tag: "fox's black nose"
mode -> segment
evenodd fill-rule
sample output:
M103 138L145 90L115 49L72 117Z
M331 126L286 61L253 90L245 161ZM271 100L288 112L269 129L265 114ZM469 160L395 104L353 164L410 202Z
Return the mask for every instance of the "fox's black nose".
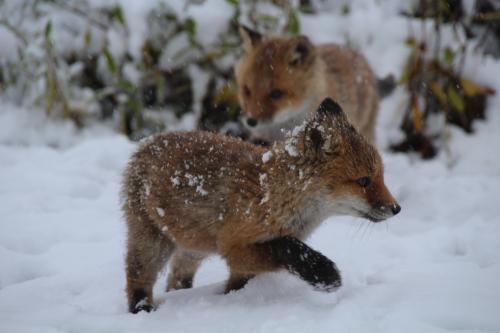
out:
M257 120L253 118L247 118L246 123L247 121L247 124L251 127L255 127L257 124Z
M396 215L401 211L401 207L396 203L391 207L391 209L394 215Z

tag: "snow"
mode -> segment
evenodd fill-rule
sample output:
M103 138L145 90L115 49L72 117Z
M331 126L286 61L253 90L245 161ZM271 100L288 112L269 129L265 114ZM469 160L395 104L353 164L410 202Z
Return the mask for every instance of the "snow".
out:
M262 161L263 163L267 163L271 158L273 155L272 151L269 150L262 154Z
M180 185L180 181L179 177L175 176L174 178L174 176L170 178L171 181L175 188L176 187Z
M438 157L429 162L412 155L393 154L383 150L386 183L403 208L399 215L381 224L374 224L361 219L346 217L328 219L306 242L336 262L342 274L343 286L333 293L318 292L302 281L284 272L265 274L254 279L241 291L222 296L223 282L228 276L225 264L216 256L205 261L196 276L193 289L164 293L167 267L159 278L154 291L157 310L151 313L128 314L126 302L124 264L126 233L119 202L121 175L130 156L137 146L103 126L79 131L69 124L46 119L42 110L27 110L0 102L0 292L0 332L295 332L500 332L500 284L500 208L498 197L500 186L500 157L497 144L500 140L500 98L497 94L488 106L488 121L475 123L476 134L471 136L449 126L449 138ZM343 39L342 31L363 46L378 75L398 71L407 51L403 44L393 42L406 35L406 21L395 16L395 7L357 0L353 2L352 16L332 18L327 13L316 19L304 18L302 26L317 41ZM381 104L377 133L378 146L383 149L395 135L403 92L398 90ZM500 62L471 56L465 69L476 80L500 90ZM192 127L194 118L186 118L179 129ZM263 163L269 162L272 152L262 155ZM181 177L164 180L179 185ZM385 36L380 39L373 38L375 31ZM166 212L158 206L157 211L160 216Z
M157 207L156 210L157 214L161 217L164 217L165 215L165 210L163 208Z
M124 257L126 232L119 206L120 175L136 146L120 136L110 133L94 137L68 132L67 127L32 118L40 128L47 128L63 142L72 142L63 148L24 140L20 137L0 140L0 262L0 332L92 332L229 331L248 332L252 331L429 332L461 331L466 332L499 332L500 288L497 283L500 272L500 231L498 197L500 186L500 157L494 143L500 141L500 114L491 111L488 122L477 123L477 134L471 137L453 129L449 148L453 155L453 165L449 167L449 156L443 153L435 160L425 162L407 155L383 153L386 169L386 182L403 207L400 215L382 224L371 224L360 219L346 217L328 219L307 243L334 260L342 273L344 285L332 294L313 291L307 284L284 272L263 275L251 281L243 290L227 295L220 295L227 272L225 265L219 258L213 257L203 264L196 278L194 289L164 293L164 283L168 269L159 278L155 288L156 312L128 315L125 295ZM18 109L6 106L0 114L1 131L22 131L26 120L12 123L5 121L19 114ZM37 134L44 143L46 130L40 130ZM500 106L498 96L491 107L493 111ZM381 119L379 133L383 131L385 119Z
M270 197L270 195L269 191L266 191L265 195L264 196L261 200L259 204L261 205L269 201Z
M285 148L285 149L290 156L294 157L298 156L298 153L293 143L293 140L290 140L286 143Z
M259 182L260 186L262 186L266 185L267 178L267 174L266 173L262 173L260 174L259 175Z

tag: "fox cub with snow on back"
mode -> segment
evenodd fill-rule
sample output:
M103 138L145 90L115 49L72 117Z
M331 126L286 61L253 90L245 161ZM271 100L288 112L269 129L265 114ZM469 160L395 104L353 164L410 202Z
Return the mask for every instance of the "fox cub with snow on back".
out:
M122 193L123 207L128 228L126 271L129 312L153 309L152 290L158 273L173 254L167 289L191 288L194 275L200 263L209 254L219 254L227 263L231 275L225 285L225 292L242 288L250 278L261 273L285 269L301 278L319 290L332 291L341 286L341 277L335 263L302 242L323 220L332 215L352 215L379 222L397 214L401 209L384 184L382 160L375 148L359 135L338 105L332 99L324 99L312 119L295 128L286 141L277 142L270 148L259 147L234 138L206 132L175 132L156 135L144 142L132 157L124 174Z
M365 57L359 53L346 47L331 43L314 46L306 36L287 37L262 35L246 27L240 26L240 33L244 42L244 54L236 64L235 71L238 88L238 98L246 116L246 124L250 134L250 139L272 142L285 138L282 129L289 130L300 124L311 115L314 107L327 97L335 99L343 108L351 122L369 142L374 143L374 131L378 108L378 84L383 84L377 81Z

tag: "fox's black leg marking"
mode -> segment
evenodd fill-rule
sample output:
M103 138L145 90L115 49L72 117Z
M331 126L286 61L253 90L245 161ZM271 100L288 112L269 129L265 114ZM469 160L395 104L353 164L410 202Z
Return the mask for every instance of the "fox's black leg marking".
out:
M153 305L150 304L150 300L148 298L146 291L142 289L136 289L133 293L131 306L129 310L133 313L135 314L141 311L144 311L149 312L154 309Z
M297 275L304 280L319 290L331 292L341 286L341 277L335 263L320 253L312 249L302 242L294 237L287 236L278 238L258 244L260 250L278 265L286 269L293 274Z

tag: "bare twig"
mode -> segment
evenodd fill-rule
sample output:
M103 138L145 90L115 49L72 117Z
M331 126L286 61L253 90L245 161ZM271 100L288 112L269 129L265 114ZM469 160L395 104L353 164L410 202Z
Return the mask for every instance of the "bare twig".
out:
M26 36L24 36L23 32L14 26L6 19L2 18L1 20L0 18L0 26L3 26L14 35L15 35L16 38L22 42L23 46L27 46L28 44L28 42Z

